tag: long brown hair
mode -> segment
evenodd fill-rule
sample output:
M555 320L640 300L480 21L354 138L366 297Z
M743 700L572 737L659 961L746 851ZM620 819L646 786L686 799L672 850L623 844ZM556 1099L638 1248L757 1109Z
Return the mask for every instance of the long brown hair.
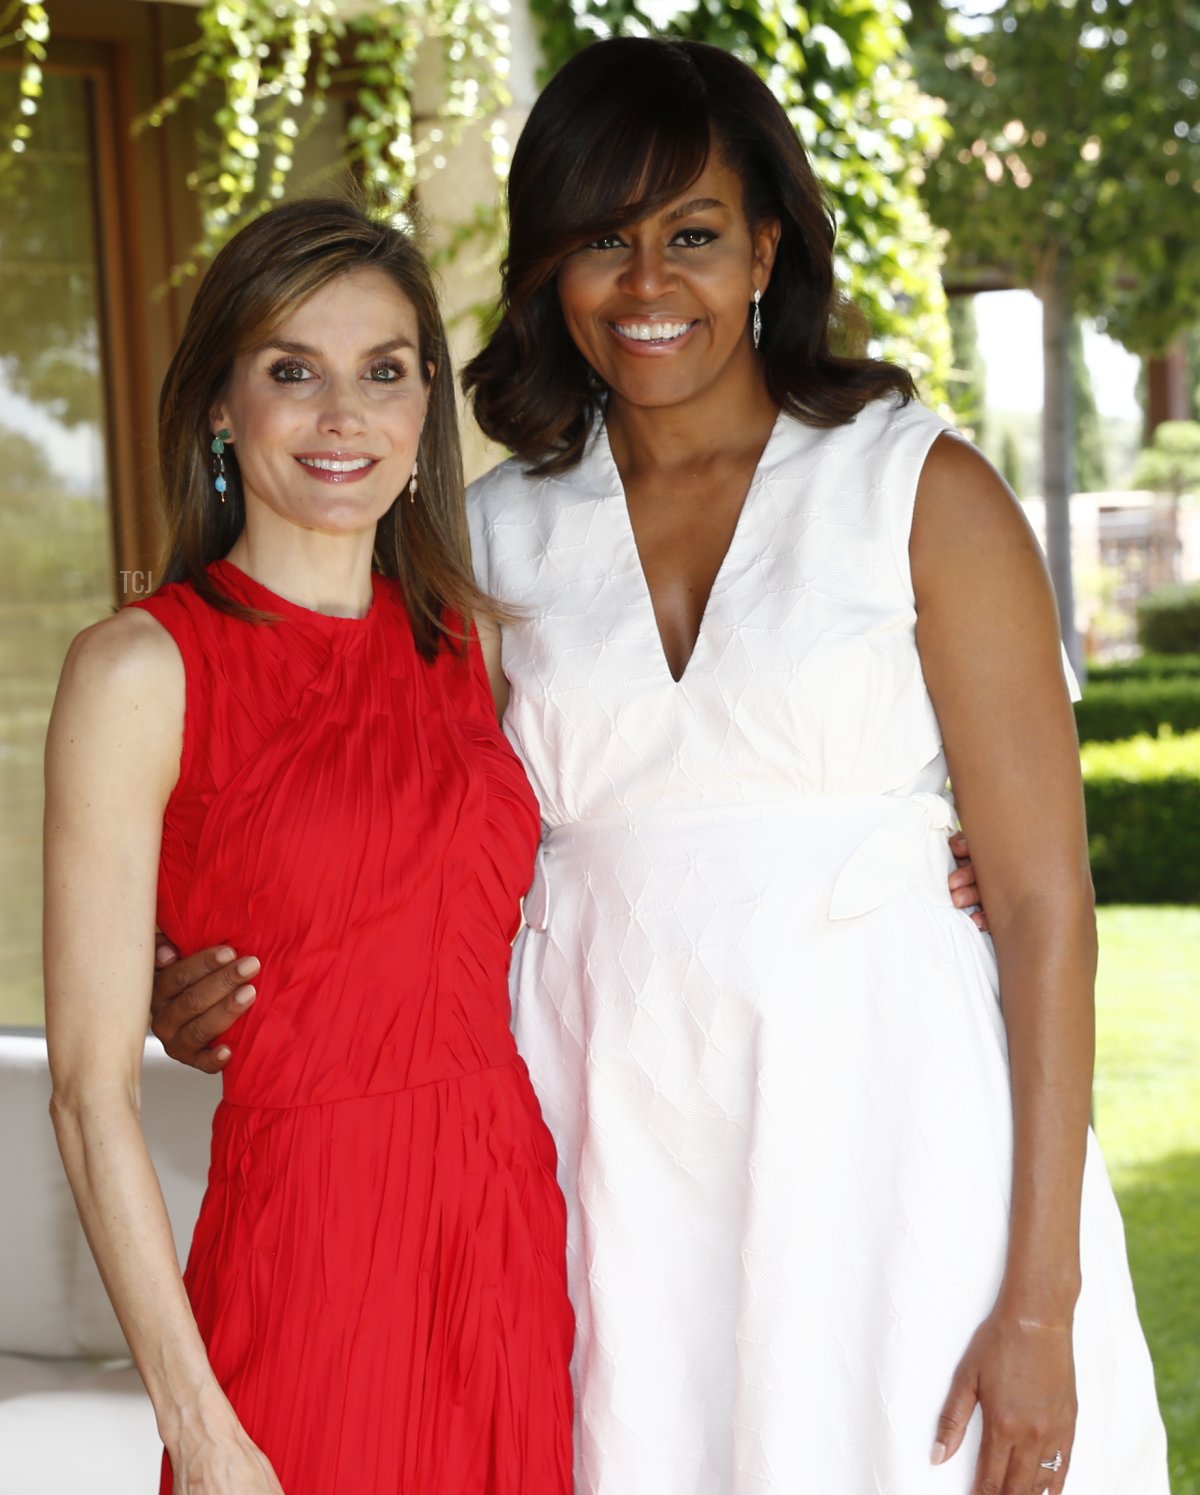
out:
M215 608L252 619L264 616L239 606L216 586L205 567L228 553L245 525L245 508L235 445L226 447L227 502L218 502L211 471L211 412L229 379L237 355L261 343L289 313L337 276L372 268L389 276L417 313L420 373L429 388L428 410L419 448L419 495L415 504L397 500L377 525L374 568L399 582L421 654L432 659L446 641L460 651L472 617L504 615L473 581L465 508L461 450L449 347L430 270L411 238L387 223L375 221L353 203L335 199L305 199L271 209L239 232L218 254L202 280L162 388L159 411L159 467L168 534L163 572L166 582L186 580Z
M833 353L857 315L836 293L833 267L834 221L798 136L776 98L752 70L729 53L701 42L621 37L594 43L571 59L540 94L515 147L508 187L510 238L495 332L463 373L482 430L543 473L561 473L577 463L601 408L602 387L571 339L560 309L554 276L564 257L601 234L637 222L678 196L701 172L714 148L740 176L749 226L777 218L782 230L770 283L762 299L762 355L770 395L783 409L812 425L832 426L851 421L866 403L890 391L911 399L914 384L905 370L883 362Z

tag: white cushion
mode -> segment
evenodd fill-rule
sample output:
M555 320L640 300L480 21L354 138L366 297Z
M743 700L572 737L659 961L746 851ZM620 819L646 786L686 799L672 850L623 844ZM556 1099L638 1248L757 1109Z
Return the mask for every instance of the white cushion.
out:
M56 1390L68 1386L82 1376L94 1373L98 1368L95 1362L87 1359L49 1359L26 1356L0 1355L0 1401L30 1393Z
M0 1352L29 1355L108 1358L125 1356L128 1352L78 1220L49 1119L50 1083L44 1036L33 1032L0 1035L0 1197L5 1203L5 1227L0 1234ZM156 1040L147 1040L142 1083L142 1120L171 1218L181 1262L185 1259L207 1175L212 1114L220 1097L220 1081L169 1061Z
M135 1370L95 1371L54 1391L32 1392L0 1403L0 1495L150 1495L157 1490L162 1453L153 1410Z
M73 1351L70 1285L73 1277L79 1228L48 1114L50 1086L44 1038L33 1035L0 1035L0 1198L3 1202L4 1222L0 1237L0 1352L69 1356Z

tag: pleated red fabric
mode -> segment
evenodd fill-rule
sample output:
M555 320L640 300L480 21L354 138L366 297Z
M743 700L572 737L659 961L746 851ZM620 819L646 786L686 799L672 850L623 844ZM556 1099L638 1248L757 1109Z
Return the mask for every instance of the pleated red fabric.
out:
M507 963L539 833L537 801L497 725L477 643L465 663L445 652L431 665L418 656L399 589L379 576L365 619L331 618L283 600L225 561L210 572L232 598L278 617L268 625L227 617L178 584L140 603L173 634L188 675L182 773L165 815L159 894L161 928L184 950L225 942L262 959L257 1001L228 1035L232 1052L214 1125L211 1173L184 1280L214 1369L248 1432L272 1461L287 1495L568 1495L571 1473L570 1311L565 1280L565 1208L555 1181L555 1151L509 1029ZM174 1486L165 1457L162 1495Z

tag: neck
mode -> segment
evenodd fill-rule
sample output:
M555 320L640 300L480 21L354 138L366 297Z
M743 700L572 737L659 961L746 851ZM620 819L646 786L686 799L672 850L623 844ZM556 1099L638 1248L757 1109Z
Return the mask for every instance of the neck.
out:
M373 597L371 566L375 538L374 529L333 536L289 525L282 527L255 521L256 515L249 514L245 528L226 558L276 594L305 608L332 616L354 618L366 616Z
M635 473L692 470L759 457L778 416L778 406L771 398L761 366L757 361L744 377L722 383L681 404L666 406L637 406L627 403L614 390L609 397L605 420L613 458L623 478Z

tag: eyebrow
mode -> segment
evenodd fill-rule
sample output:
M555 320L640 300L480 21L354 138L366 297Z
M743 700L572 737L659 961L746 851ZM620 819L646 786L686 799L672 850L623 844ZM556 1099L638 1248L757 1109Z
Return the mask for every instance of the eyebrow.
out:
M681 205L666 215L666 221L674 221L698 212L715 209L728 211L727 205L718 199L708 197L694 199Z
M278 338L270 338L254 351L261 352L273 349L308 357L320 357L320 350L299 342ZM362 357L374 357L397 350L416 352L415 348L407 338L401 335L397 335L367 349Z

